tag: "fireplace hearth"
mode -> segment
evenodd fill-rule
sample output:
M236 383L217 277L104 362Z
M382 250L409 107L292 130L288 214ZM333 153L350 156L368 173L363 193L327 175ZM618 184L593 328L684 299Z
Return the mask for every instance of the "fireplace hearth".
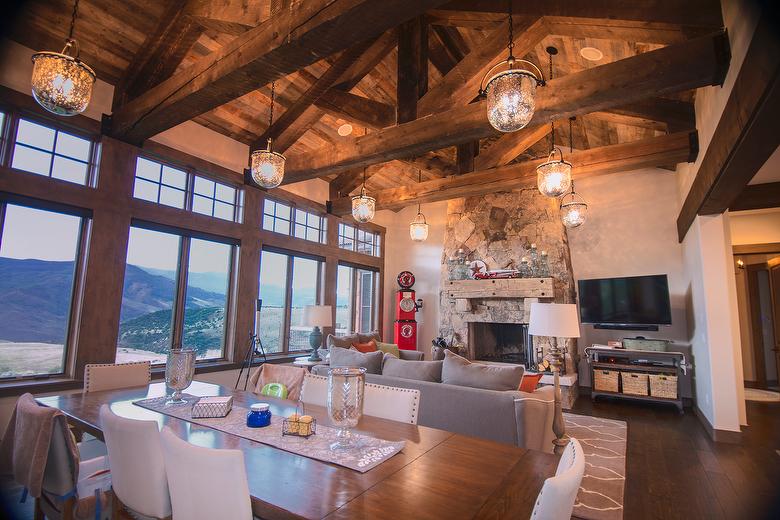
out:
M527 324L471 322L469 326L469 344L473 350L470 349L474 360L511 363L527 365L528 358L527 347L529 341Z

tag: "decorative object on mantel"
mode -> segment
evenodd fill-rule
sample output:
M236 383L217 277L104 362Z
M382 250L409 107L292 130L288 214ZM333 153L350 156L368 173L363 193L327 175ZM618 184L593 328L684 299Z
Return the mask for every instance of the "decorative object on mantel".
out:
M410 224L410 236L413 242L422 242L426 240L428 236L429 228L424 215L421 212L421 205L419 202L417 214L413 221ZM418 169L418 183L421 182L421 170Z
M352 215L355 220L360 223L366 223L371 221L375 217L376 199L367 195L365 186L366 178L366 167L363 168L363 180L360 195L352 197Z
M192 349L172 348L169 352L167 357L165 375L165 380L167 387L173 391L173 392L166 404L173 405L181 405L188 403L182 396L182 392L189 387L192 382L195 368L196 352Z
M73 38L75 23L77 17L79 0L75 0L67 39L61 52L40 51L32 55L33 69L31 81L33 97L39 105L48 111L58 115L71 116L82 113L89 105L96 76L94 71L79 59L80 49L78 42ZM70 55L75 51L75 56Z
M535 95L537 86L544 86L545 82L541 70L534 64L526 60L515 58L513 54L514 43L513 32L512 0L508 1L508 18L509 30L508 57L504 60L493 66L485 73L480 84L479 97L486 96L487 118L491 125L497 130L503 132L515 132L525 127L532 119L535 109ZM485 78L494 70L504 64L508 65L508 69L494 75L485 83ZM517 63L529 65L537 72L515 67Z
M469 278L469 267L466 263L466 255L464 250L460 247L455 254L449 257L447 262L448 268L448 276L449 280L461 280Z
M576 304L537 303L531 305L529 325L529 334L536 336L548 336L550 340L550 353L552 360L552 369L554 376L555 400L555 415L553 421L553 430L556 436L554 443L556 453L560 453L566 445L565 428L562 412L560 382L559 378L562 362L562 355L557 343L557 338L579 338L580 332Z
M256 150L251 153L251 174L253 181L262 187L268 189L278 187L282 182L284 175L286 158L282 154L272 151L272 139L269 137L267 141L267 148L264 150ZM275 101L275 82L272 82L271 89L271 96L269 122L269 129L273 124L273 113Z
M554 121L551 121L550 150L547 160L536 167L538 189L544 195L548 197L558 197L564 194L569 190L571 183L571 176L572 164L565 160L561 149L555 146L555 130ZM547 51L549 56L550 78L552 78L552 57L558 53L556 47L547 47ZM560 157L557 161L555 158L556 151Z
M309 343L312 348L311 354L307 360L314 362L321 361L318 351L322 344L322 340L323 336L320 327L332 327L332 307L329 305L307 305L304 309L302 320L302 325L313 327L313 329L309 336Z
M477 279L477 275L487 273L487 267L484 261L480 260L474 260L469 263L470 278Z
M586 218L588 206L584 199L576 193L573 178L571 184L571 191L561 198L559 207L562 221L565 227L570 228L574 228L578 227L584 223ZM572 134L572 116L569 121L570 154L573 150Z
M329 416L333 424L337 428L336 441L330 446L332 450L342 450L356 447L356 442L351 432L352 428L356 427L363 413L363 408L366 368L344 367L337 367L329 370L328 377L328 384L327 407Z

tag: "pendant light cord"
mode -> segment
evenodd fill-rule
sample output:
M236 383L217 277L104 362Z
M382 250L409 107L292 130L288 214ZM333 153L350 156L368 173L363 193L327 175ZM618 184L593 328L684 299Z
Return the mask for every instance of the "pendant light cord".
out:
M508 0L508 13L509 35L509 40L508 47L509 53L508 60L512 61L514 60L513 51L514 46L513 29L513 12L512 8L513 0Z
M275 82L276 81L272 82L271 91L271 96L269 122L269 130L273 123L273 115L275 100Z
M418 168L418 184L421 183L421 170L422 169ZM421 204L422 203L418 202L418 215L420 215L421 211ZM511 3L511 0L510 1Z
M555 149L555 133L554 120L551 120L551 146L550 153L553 153ZM553 53L548 51L549 65L549 77L550 82L553 78L553 68L552 59Z
M68 37L69 40L72 40L73 38L74 29L77 16L77 15L79 0L75 0L73 9L72 14Z

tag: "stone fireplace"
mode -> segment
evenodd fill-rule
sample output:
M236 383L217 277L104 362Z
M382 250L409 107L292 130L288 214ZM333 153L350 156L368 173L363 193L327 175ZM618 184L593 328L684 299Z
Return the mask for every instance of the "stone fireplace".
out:
M468 324L469 345L473 345L474 351L473 356L474 360L511 363L527 365L528 359L527 351L528 339L528 329L526 324L505 323L486 323L474 322Z

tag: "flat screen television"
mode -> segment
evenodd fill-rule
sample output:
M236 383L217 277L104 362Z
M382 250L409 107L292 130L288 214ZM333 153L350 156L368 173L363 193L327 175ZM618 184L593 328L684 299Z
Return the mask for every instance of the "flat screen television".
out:
M582 280L578 281L580 318L582 323L591 324L605 328L615 328L643 330L660 325L671 325L671 311L667 275L649 275L645 276Z

